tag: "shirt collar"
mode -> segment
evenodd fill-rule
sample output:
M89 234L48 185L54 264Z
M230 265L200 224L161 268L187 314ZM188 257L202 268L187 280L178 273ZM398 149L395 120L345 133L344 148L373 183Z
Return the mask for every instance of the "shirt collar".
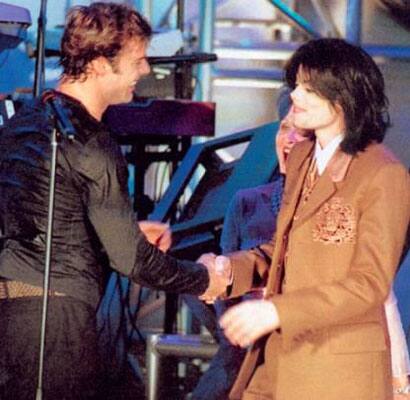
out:
M325 148L322 149L318 141L316 140L314 157L315 157L317 167L318 175L322 175L322 174L326 167L339 145L342 141L344 137L341 133L335 137L327 144Z

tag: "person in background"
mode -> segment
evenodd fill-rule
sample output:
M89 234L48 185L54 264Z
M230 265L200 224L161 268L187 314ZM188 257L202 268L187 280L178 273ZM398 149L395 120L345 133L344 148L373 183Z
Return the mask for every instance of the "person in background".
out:
M102 293L105 261L114 269L138 283L158 289L196 294L224 292L228 281L227 275L212 268L205 255L198 263L177 260L164 253L158 248L167 249L170 240L166 226L159 224L142 224L143 234L135 219L127 191L127 165L118 145L100 119L109 105L128 102L132 99L135 83L150 71L145 52L151 35L150 25L133 9L123 4L97 2L87 6L73 7L69 13L61 44L61 64L63 71L58 88L20 109L4 128L0 140L0 215L3 226L3 248L0 254L0 384L0 399L34 399L37 385L46 239L50 166L50 138L54 125L46 104L51 98L61 101L61 111L66 113L76 131L74 140L61 136L57 161L54 219L43 382L41 399L105 399L101 370L103 362L98 356L96 324L96 309Z

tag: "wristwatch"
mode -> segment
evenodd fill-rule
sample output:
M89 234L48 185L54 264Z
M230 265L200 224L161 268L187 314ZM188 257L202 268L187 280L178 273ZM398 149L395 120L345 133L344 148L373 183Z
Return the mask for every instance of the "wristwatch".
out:
M410 384L408 384L404 386L399 388L394 388L393 393L396 394L410 394Z

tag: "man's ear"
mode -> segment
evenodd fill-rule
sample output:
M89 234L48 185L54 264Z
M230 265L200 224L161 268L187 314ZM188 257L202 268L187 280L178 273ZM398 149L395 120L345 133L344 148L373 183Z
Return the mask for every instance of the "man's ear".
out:
M334 106L335 109L338 114L344 114L344 111L342 107L339 102L336 102Z
M112 71L112 67L111 65L105 57L100 56L93 60L89 63L89 72L94 74L97 76L103 76L108 73Z

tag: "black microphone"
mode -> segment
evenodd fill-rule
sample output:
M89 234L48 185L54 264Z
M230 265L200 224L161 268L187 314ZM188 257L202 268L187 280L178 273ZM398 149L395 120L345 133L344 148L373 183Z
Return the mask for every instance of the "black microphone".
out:
M64 107L60 97L53 90L48 90L43 93L42 98L43 103L47 105L53 116L56 122L59 132L70 140L74 140L76 135L76 131L68 115L67 111Z

